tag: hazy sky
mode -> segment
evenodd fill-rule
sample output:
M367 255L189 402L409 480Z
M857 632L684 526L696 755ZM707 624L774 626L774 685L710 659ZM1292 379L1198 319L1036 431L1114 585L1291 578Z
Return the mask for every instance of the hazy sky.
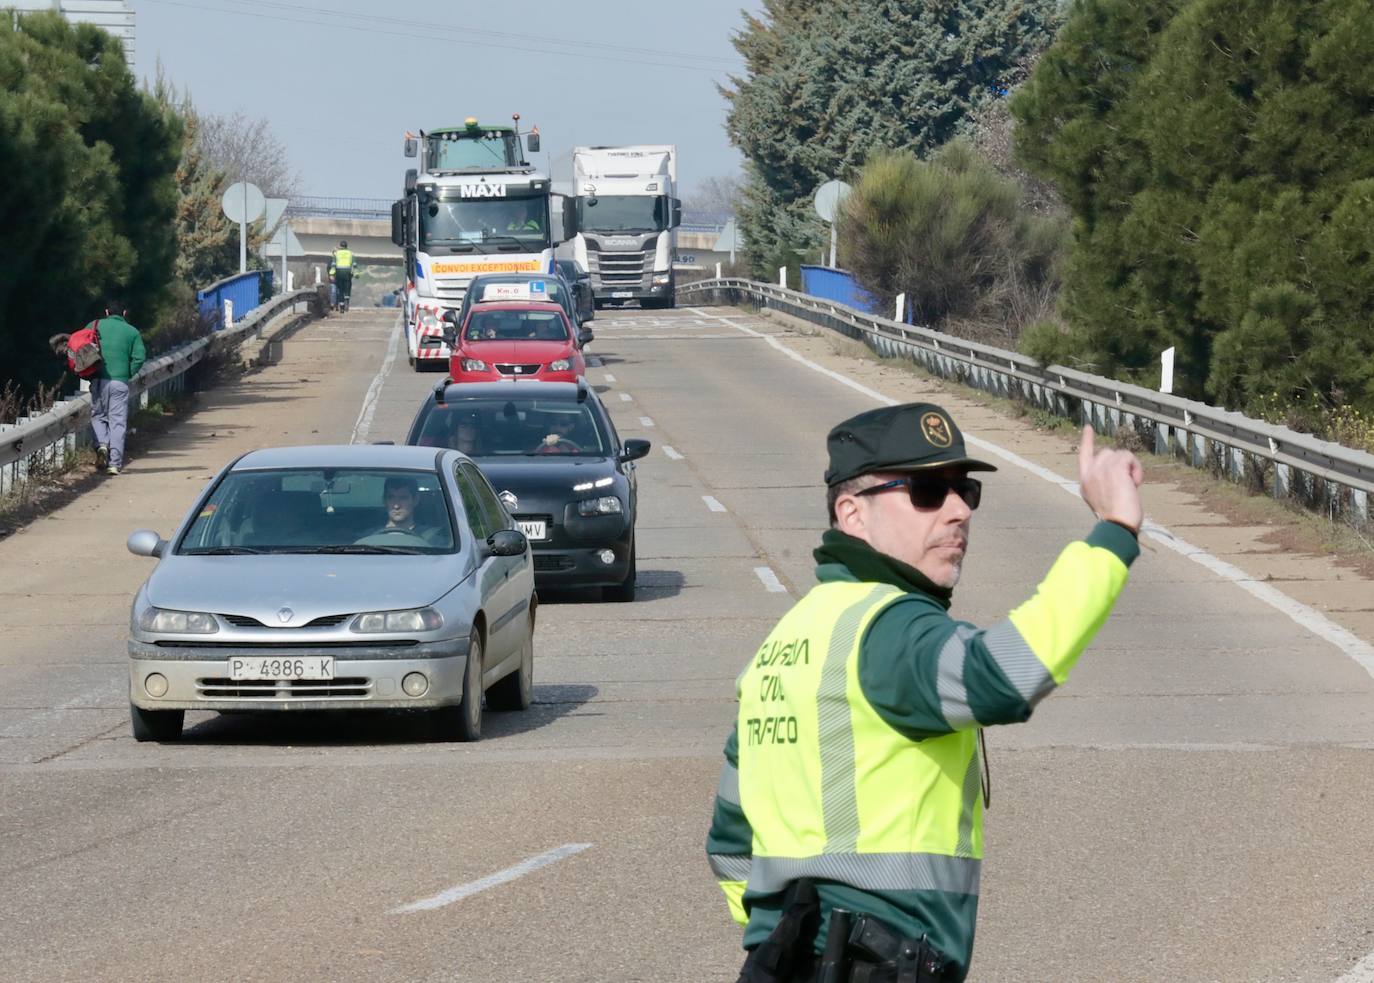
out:
M741 67L729 36L744 23L741 8L758 9L758 0L698 0L682 5L604 0L495 2L470 0L334 0L329 5L301 0L131 0L136 12L136 74L151 77L158 59L172 83L189 90L200 111L224 115L239 110L268 120L289 151L306 195L398 198L407 162L401 151L404 131L459 123L471 114L485 121L507 121L514 111L541 129L544 152L534 162L546 166L576 144L673 143L679 147L679 188L689 192L703 178L737 172L742 162L723 131L725 105L714 86Z

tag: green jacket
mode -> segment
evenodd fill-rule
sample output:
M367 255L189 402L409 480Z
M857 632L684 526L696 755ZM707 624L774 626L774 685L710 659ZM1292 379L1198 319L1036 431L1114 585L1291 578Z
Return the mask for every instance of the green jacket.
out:
M96 327L100 340L102 362L97 378L126 382L130 381L144 363L146 355L144 345L138 330L121 316L109 316L98 319Z
M818 580L886 583L908 592L875 617L860 643L858 674L863 695L886 724L914 742L956 730L944 717L939 681L942 651L951 643L963 645L960 675L967 694L967 706L978 727L1025 721L1053 685L1026 698L1007 677L983 640L990 633L948 616L952 591L936 586L917 570L835 530L829 530L816 552ZM1065 661L1069 666L1104 621L1116 599L1115 589L1079 592L1074 587L1076 574L1084 572L1083 548L1112 555L1128 568L1140 551L1135 537L1121 526L1100 521L1082 543L1066 548L1030 603L1017 608L1037 621L1035 637L1055 639L1051 644L1077 649ZM831 907L875 915L909 937L929 936L930 941L958 963L961 980L971 960L978 895L933 891L863 891L841 883L818 882L823 921L814 946L821 951ZM729 882L745 879L753 849L753 830L738 801L738 731L737 727L725 744L725 763L706 850L723 889L735 905ZM745 889L742 899L745 917L744 948L754 948L770 934L781 914L781 894L760 896Z

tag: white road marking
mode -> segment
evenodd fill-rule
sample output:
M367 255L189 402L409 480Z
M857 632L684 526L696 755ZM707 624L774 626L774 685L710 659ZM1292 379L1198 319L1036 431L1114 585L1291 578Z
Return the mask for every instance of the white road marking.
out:
M432 910L443 907L485 890L513 880L590 848L590 843L571 843L545 852L506 869L478 880L455 886L433 896L393 909L392 914L401 914Z
M604 378L607 383L616 383L616 377L610 373L606 373Z
M1271 586L1257 581L1250 575L1176 536L1166 528L1147 520L1142 529L1142 533L1230 582L1286 616L1300 626L1330 643L1374 676L1374 647L1313 609L1289 597ZM886 396L839 373L824 367L787 348L773 337L735 323L728 318L693 309L697 313L720 320L744 333L762 338L797 362L885 405L898 405L899 401ZM966 442L979 450L994 455L1055 485L1075 496L1079 496L1079 484L985 440L965 434Z
M727 511L725 506L712 496L703 494L702 498L710 511L723 513Z
M369 386L350 438L349 443L356 444L366 440L376 408L377 400L384 382L391 369L396 356L398 345L402 332L402 315L398 313L386 356L378 372Z
M642 416L638 419L641 425L646 428L651 428L655 425L653 420L650 417Z
M1374 953L1373 952L1339 979L1334 983L1374 983Z
M684 459L682 455L672 447L668 445L663 445L662 448L667 457L673 460L680 460Z
M768 592L775 592L787 593L787 589L780 581L775 573L770 567L764 566L754 567L754 571Z
M632 401L632 396L625 392L619 393L619 397L622 402L628 402Z

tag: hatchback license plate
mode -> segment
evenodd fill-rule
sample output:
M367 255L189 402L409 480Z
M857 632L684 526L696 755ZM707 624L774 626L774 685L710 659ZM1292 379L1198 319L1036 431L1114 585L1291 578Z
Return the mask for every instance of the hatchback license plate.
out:
M611 294L611 298L632 298L634 295L633 291L616 291Z
M517 525L520 531L530 540L544 540L547 536L547 529L545 520L518 520Z
M229 679L234 680L330 680L334 679L334 657L309 656L305 657L233 657L229 659Z

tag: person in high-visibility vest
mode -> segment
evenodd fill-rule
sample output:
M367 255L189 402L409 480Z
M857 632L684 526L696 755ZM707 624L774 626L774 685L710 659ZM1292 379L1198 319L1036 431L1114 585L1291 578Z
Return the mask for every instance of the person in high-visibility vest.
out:
M963 981L971 960L983 849L983 814L990 797L981 728L1027 720L1036 704L1064 680L1113 607L1139 551L1141 464L1127 450L1095 450L1092 429L1084 429L1078 461L1082 497L1099 519L1086 537L1065 547L1032 597L986 630L952 618L948 612L969 543L971 517L981 502L982 485L970 473L997 469L967 455L962 435L946 411L932 403L874 409L840 423L828 434L828 528L815 552L818 583L782 618L737 679L738 716L728 741L707 844L708 858L749 951L739 981L832 980Z
M332 254L329 272L335 284L337 293L336 306L340 309L346 309L350 298L354 269L354 256L348 245L346 240L341 240L338 248Z

